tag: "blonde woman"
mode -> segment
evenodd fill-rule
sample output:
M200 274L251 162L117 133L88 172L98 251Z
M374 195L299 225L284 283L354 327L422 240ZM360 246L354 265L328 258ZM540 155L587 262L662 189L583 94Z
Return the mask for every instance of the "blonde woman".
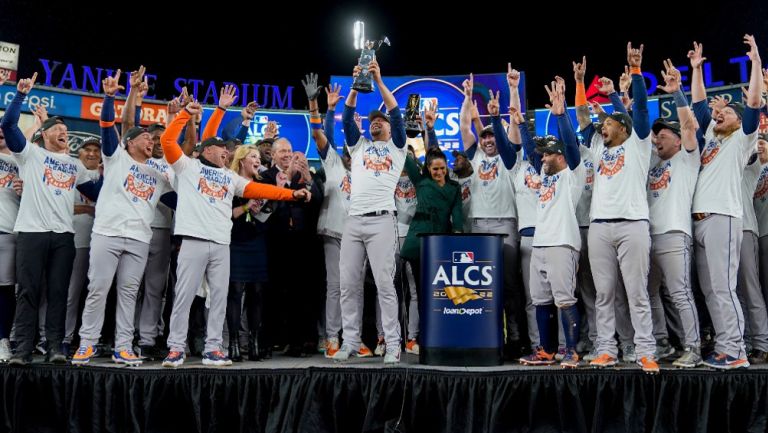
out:
M260 220L270 211L266 200L255 200L236 197L233 199L232 214L233 225L230 247L231 262L230 267L230 284L227 302L226 317L229 334L229 358L236 362L243 361L239 346L239 334L241 319L241 304L244 291L249 334L249 350L248 359L252 361L259 360L258 337L261 321L263 284L267 281L265 230L267 225ZM230 167L232 171L249 180L260 181L259 168L261 164L259 151L254 145L243 145L236 148Z

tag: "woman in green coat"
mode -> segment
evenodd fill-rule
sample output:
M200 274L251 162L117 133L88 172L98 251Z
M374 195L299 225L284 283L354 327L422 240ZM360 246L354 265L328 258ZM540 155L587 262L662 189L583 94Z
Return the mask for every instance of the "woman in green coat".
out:
M412 220L404 243L401 252L401 257L410 264L416 281L417 288L421 288L420 273L420 240L417 235L423 233L459 233L463 231L462 199L459 183L448 178L448 171L446 158L443 152L437 147L430 147L426 153L424 169L420 169L415 160L410 155L406 158L405 169L416 189L417 203L416 212Z

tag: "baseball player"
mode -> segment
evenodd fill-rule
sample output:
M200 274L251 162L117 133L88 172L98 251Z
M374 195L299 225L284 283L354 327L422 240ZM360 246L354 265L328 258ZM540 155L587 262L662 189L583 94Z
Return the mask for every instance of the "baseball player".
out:
M161 196L174 190L164 174L145 164L152 155L153 144L150 135L144 128L134 127L126 131L123 136L125 147L120 147L115 125L114 95L121 87L119 81L121 71L117 70L115 77L107 77L102 83L105 94L103 103L100 124L102 132L102 152L105 168L105 179L96 208L91 245L88 292L82 317L80 346L70 361L74 364L87 364L97 353L94 346L99 340L104 319L107 296L116 274L117 288L117 304L114 352L112 358L116 363L132 366L141 365L142 359L133 352L134 320L136 298L146 264L152 232L150 225Z
M580 319L575 296L577 271L581 239L576 214L576 207L583 189L584 175L577 139L565 110L565 83L558 77L551 84L551 88L545 86L550 97L551 113L556 116L560 133L563 137L562 141L552 137L537 137L535 150L542 158L533 158L534 169L541 174L541 185L536 193L538 197L536 227L533 239L530 266L530 297L536 311L536 320L539 333L539 346L534 353L519 360L526 365L549 365L554 363L557 350L558 308L561 313L566 343L566 350L560 365L564 368L574 368L579 366L579 356L575 350L579 335ZM525 139L527 151L531 154L534 150L530 139ZM516 123L524 124L522 117L517 115Z
M87 170L80 161L69 156L67 127L61 118L53 117L42 123L43 147L28 143L18 126L22 103L38 78L35 73L32 78L19 80L16 95L9 105L0 124L8 147L13 153L19 168L19 175L26 182L13 232L18 232L16 253L18 293L14 324L17 349L10 362L16 365L28 364L31 360L41 292L46 290L48 302L45 327L48 346L45 360L56 363L66 363L66 357L60 351L65 325L67 291L75 253L72 218L75 186L93 200L98 194L98 186L93 183ZM43 288L43 275L47 284Z
M518 294L515 283L519 268L518 257L520 240L518 232L512 176L516 160L516 154L512 147L499 117L491 117L493 124L479 131L479 140L471 131L472 96L474 84L472 74L469 79L464 81L464 99L460 114L460 129L464 148L471 161L474 171L470 189L472 198L468 218L472 221L471 233L498 233L507 235L504 239L504 288L509 342L520 340L516 321L513 316L513 304ZM510 85L510 92L517 92L517 85ZM498 100L498 91L496 95L490 99Z
M753 202L756 214L759 232L758 245L759 243L759 277L764 299L768 299L768 134L760 134L758 141L758 155L761 166L760 172L755 190L753 196Z
M229 247L231 230L232 198L236 196L257 199L284 200L309 199L310 195L306 190L291 190L248 181L225 168L228 152L225 142L217 137L206 138L201 144L201 152L198 159L193 159L183 154L177 142L182 129L191 116L197 116L202 110L200 103L192 102L181 111L162 135L161 141L166 161L173 167L178 194L175 233L184 237L179 254L174 304L170 322L170 334L168 339L169 353L162 365L166 367L179 367L184 361L190 306L204 277L210 291L210 300L205 348L202 361L204 365L231 365L231 361L222 352L222 335L229 281ZM234 92L221 92L229 98L234 98ZM224 108L220 107L216 109L223 112Z
M76 252L68 291L65 330L62 351L67 357L70 353L69 347L74 336L75 330L81 311L81 295L86 283L89 266L91 236L95 213L95 203L81 193L76 192L73 222L75 232L74 241ZM97 139L89 139L83 143L79 151L79 158L88 170L97 170L101 162L101 142Z
M606 118L601 129L601 135L591 148L597 165L591 207L591 222L588 235L589 257L596 290L597 357L590 364L599 368L616 365L618 353L615 340L616 323L614 306L619 275L623 277L629 304L630 317L635 333L634 338L637 362L645 372L654 373L660 371L655 359L655 341L652 334L652 322L647 287L650 245L647 198L645 188L651 153L650 130L645 82L641 74L642 48L634 50L628 42L627 57L631 70L634 101L633 118L623 112L615 112Z
M19 170L17 163L6 144L4 133L0 129L0 362L8 362L12 355L9 338L12 326L15 306L15 286L16 282L15 271L16 239L14 232L14 226L19 208L20 198L14 188L14 181L18 180Z
M700 284L716 333L715 352L704 360L705 365L719 369L745 368L749 366L744 341L744 317L736 292L736 284L743 232L742 181L744 169L757 141L762 70L759 53L753 37L745 34L744 41L750 48L748 55L752 63L747 105L742 114L739 106L726 106L713 117L708 106L702 71L702 46L694 41L694 49L688 52L692 71L692 93L693 107L703 140L700 144L701 166L692 205L694 224L696 263Z
M374 60L368 69L376 83L389 115L374 109L369 115L371 140L363 136L354 121L357 92L353 88L347 97L342 118L346 142L351 156L352 186L349 213L342 236L340 258L341 307L343 335L344 340L340 350L333 355L334 361L345 361L361 347L360 335L362 316L363 279L361 270L367 255L376 284L386 347L384 364L400 363L401 339L398 318L398 302L393 280L395 273L395 254L398 246L395 204L393 199L396 186L404 165L406 154L406 138L404 122L395 98L383 82L378 62ZM361 66L356 66L353 73L356 77L361 71Z
M654 144L647 184L647 197L649 206L651 243L651 268L649 279L649 294L660 301L659 292L662 281L669 294L680 317L684 331L683 342L685 350L682 356L672 363L678 367L692 368L701 364L699 322L690 280L690 270L692 254L692 225L690 210L700 165L700 159L695 122L687 100L680 87L680 73L669 61L665 61L664 86L658 86L664 91L673 95L677 108L679 124L657 119L652 126ZM663 307L659 305L663 325Z

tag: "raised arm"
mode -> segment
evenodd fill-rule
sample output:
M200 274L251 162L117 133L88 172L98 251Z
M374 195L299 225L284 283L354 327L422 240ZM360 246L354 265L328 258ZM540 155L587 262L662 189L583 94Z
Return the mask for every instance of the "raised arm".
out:
M759 125L760 116L762 81L762 65L757 45L753 36L748 34L744 36L744 43L750 47L750 51L747 54L751 61L751 71L750 80L747 98L747 102L742 121L742 129L744 133L748 135L756 131Z
M437 119L437 104L430 103L425 107L424 114L426 129L426 134L427 148L439 148L439 144L434 127L435 123Z
M220 90L219 101L217 108L211 116L206 124L205 128L202 135L201 142L212 137L217 136L219 127L226 111L237 99L236 93L236 89L234 85L227 85Z
M582 63L572 62L575 82L575 105L576 115L580 130L584 129L591 123L591 119L589 110L589 106L587 102L584 79L586 72L586 56L583 56Z
M7 106L6 111L0 122L0 128L3 132L5 137L7 147L14 153L19 153L23 151L26 145L26 140L21 130L18 125L22 105L24 100L33 87L37 77L36 71L30 79L22 79L17 82L17 91L11 103Z
M643 50L643 44L637 49L632 48L631 42L627 43L627 59L632 77L633 107L632 114L634 131L640 139L646 139L650 134L650 123L649 114L647 106L647 90L644 79L641 72L641 66Z
M393 143L399 148L403 148L406 143L406 138L405 123L394 96L384 83L381 74L379 65L377 61L373 60L369 65L369 70L378 87L384 103L390 117L391 134Z
M558 76L550 83L551 88L545 85L545 89L549 95L550 102L547 106L550 110L551 114L557 118L558 126L560 135L565 145L565 158L571 170L575 169L581 162L578 146L578 142L565 107L565 80Z
M123 133L138 124L136 121L136 103L143 83L145 72L145 68L142 64L138 70L130 73L130 89L125 102L121 116L122 128Z
M103 154L107 157L111 157L117 149L119 144L119 139L115 127L115 109L114 98L117 92L125 87L119 85L119 79L122 72L118 69L113 77L106 77L102 82L102 87L105 93L100 120L100 124L102 144L101 149Z
M41 128L43 123L48 119L47 109L42 105L38 105L33 112L34 117L34 121L31 126L24 130L24 136L27 141L31 141L31 140L35 133Z
M521 113L521 104L519 90L520 73L516 69L512 69L510 63L508 64L507 80L510 94L510 105L509 110L511 119L512 114L512 110L516 110L516 112ZM510 125L507 132L507 137L514 147L515 151L519 150L521 143L521 137L518 128L514 127L514 125Z
M517 155L514 151L505 131L499 114L499 100L500 92L497 90L495 97L492 90L490 92L490 99L488 105L488 111L491 116L491 120L497 147L500 156L505 166L508 170L513 168L515 164Z
M460 133L464 149L468 154L470 159L473 157L476 147L477 140L471 129L472 121L472 112L473 104L472 100L473 88L473 76L471 73L469 79L462 81L464 97L460 112ZM477 131L478 135L481 133L481 130Z
M600 84L598 88L598 91L607 95L611 102L614 111L623 113L628 114L628 113L623 103L622 103L620 95L616 92L613 81L607 77L602 77L598 80Z
M183 154L182 150L177 141L182 130L189 119L199 114L202 109L201 105L197 101L192 101L178 114L174 120L163 133L161 137L161 143L164 153L164 157L169 164L173 164L177 161L182 158Z
M358 93L355 89L351 89L346 99L344 111L342 115L342 122L346 145L351 149L356 145L361 136L360 129L354 121L355 114L356 102ZM353 77L356 77L361 71L360 65L356 65L353 70Z
M300 200L309 201L311 198L311 193L304 188L295 190L287 188L283 188L273 185L249 181L244 190L243 197L249 199L264 199L282 201L293 201Z

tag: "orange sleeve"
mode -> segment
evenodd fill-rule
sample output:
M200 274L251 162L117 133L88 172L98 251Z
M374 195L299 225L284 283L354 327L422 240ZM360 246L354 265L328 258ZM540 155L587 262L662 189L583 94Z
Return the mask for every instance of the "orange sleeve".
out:
M169 164L172 164L179 160L183 155L181 147L178 145L177 141L180 134L185 125L191 116L189 112L185 110L181 110L161 136L161 143L165 157Z
M587 101L584 82L576 83L575 106L587 105Z
M216 136L220 125L222 120L225 113L225 110L217 107L206 124L202 136L201 141Z
M630 70L630 74L633 75L640 75L642 74L641 69L640 67L631 67Z
M243 197L249 199L259 199L263 198L271 200L290 201L294 201L293 192L295 190L279 187L272 185L259 183L251 181L246 186L244 190Z

